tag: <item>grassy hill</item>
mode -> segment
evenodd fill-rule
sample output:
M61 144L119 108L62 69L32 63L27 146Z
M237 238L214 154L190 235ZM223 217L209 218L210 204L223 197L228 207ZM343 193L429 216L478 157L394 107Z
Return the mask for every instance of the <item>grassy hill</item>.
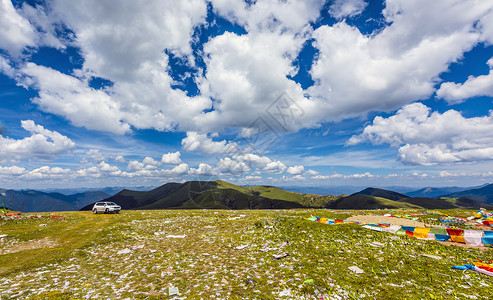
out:
M358 193L348 196L344 195L336 196L329 195L325 196L310 194L304 194L288 191L272 186L241 186L220 180L215 181L191 181L183 183L169 183L147 192L139 191L124 190L105 200L117 203L124 209L237 209L286 209L307 207L345 209L372 209L395 208L428 209L471 208L486 207L485 203L469 199L457 199L411 198L406 195L383 189L367 188ZM92 210L93 203L86 206L81 210Z
M169 183L148 192L124 190L117 194L104 200L114 202L122 206L122 209L154 209L177 208L206 208L229 209L256 209L289 208L298 208L306 206L303 203L307 197L302 194L290 192L271 186L245 187L232 184L224 181L219 180L217 181L192 181L184 183ZM91 210L93 203L83 208L82 210Z
M403 194L388 190L376 188L373 188L369 187L359 192L352 194L355 195L357 194L362 195L366 195L393 200L399 200L405 198L411 198L408 196Z
M327 208L342 209L372 209L395 208L421 208L420 206L409 203L397 201L392 200L384 198L361 194L354 194L349 196L341 198L332 202L327 205Z

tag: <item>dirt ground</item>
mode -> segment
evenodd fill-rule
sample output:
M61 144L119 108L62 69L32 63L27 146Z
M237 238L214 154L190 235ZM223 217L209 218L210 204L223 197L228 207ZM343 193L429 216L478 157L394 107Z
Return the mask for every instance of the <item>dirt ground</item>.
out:
M425 227L423 223L421 222L408 219L404 218L400 218L380 216L366 215L355 215L357 216L352 216L345 220L348 221L355 221L363 223L376 223L374 224L383 223L389 223L392 225L408 226L421 227Z

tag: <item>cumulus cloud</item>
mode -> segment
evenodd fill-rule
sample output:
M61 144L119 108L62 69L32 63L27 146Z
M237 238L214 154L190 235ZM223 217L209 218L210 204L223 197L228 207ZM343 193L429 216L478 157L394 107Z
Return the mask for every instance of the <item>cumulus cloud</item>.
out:
M303 174L310 176L315 176L319 174L319 172L310 169L310 170L307 171Z
M189 168L188 164L184 163L181 163L169 171L165 170L165 173L168 174L176 176L187 174L189 170Z
M96 149L91 149L86 152L86 156L90 158L92 160L97 162L101 162L101 161L105 160L105 159L100 150Z
M211 166L207 164L203 163L200 163L198 168L190 168L190 173L191 175L208 176L215 175L217 174L217 170Z
M479 96L488 96L493 97L493 58L490 58L487 62L490 69L488 75L473 76L469 76L467 80L463 83L458 83L448 82L442 83L439 89L436 94L438 98L445 99L448 103L453 104L460 103L469 98Z
M390 111L416 100L425 99L433 95L439 74L447 70L450 63L455 62L466 52L482 40L482 31L474 24L492 12L493 3L475 2L475 6L463 1L397 1L387 1L383 14L389 25L371 35L365 35L355 28L342 21L332 26L324 25L314 31L315 47L319 50L320 54L313 64L310 72L316 84L308 89L312 101L321 101L312 109L306 108L307 118L335 121L364 114L370 111Z
M61 155L66 153L75 147L75 143L67 137L55 131L46 130L42 125L37 125L31 120L25 120L21 122L22 128L31 133L31 136L21 139L13 139L8 137L0 136L0 157L7 159L28 159L32 158L46 160L51 160Z
M437 112L430 113L430 108L419 102L405 106L394 115L387 118L379 117L374 118L372 125L368 125L360 135L353 136L348 140L347 145L353 145L364 142L369 142L373 144L389 144L394 147L398 147L399 159L405 163L421 165L433 165L447 163L470 162L493 159L493 111L487 116L481 117L465 118L457 110L448 110L442 114Z
M333 4L329 7L329 14L333 17L337 19L348 17L352 17L361 14L368 4L363 0L335 0Z
M23 167L16 166L12 166L6 167L0 166L0 175L21 175L25 173L26 173L26 169Z
M126 161L124 157L120 155L114 158L115 162L121 163L125 163Z
M22 84L39 89L38 97L34 98L33 102L39 105L42 110L65 117L70 120L73 125L93 130L98 130L107 131L118 134L122 134L130 132L130 124L121 121L122 117L121 105L116 101L104 90L95 90L87 85L87 80L64 74L56 70L32 63L28 63L21 71L25 76L22 80Z
M25 173L21 176L22 178L33 179L41 179L66 177L71 171L70 169L65 169L58 167L54 167L44 166L42 167L41 167Z
M365 35L344 21L331 25L324 25L314 30L311 25L319 16L325 1L258 1L248 4L241 0L230 1L214 0L210 2L215 13L245 28L246 34L227 32L209 39L200 55L206 65L204 71L197 66L191 47L194 29L205 22L208 2L203 0L169 1L151 1L144 6L137 3L127 3L124 9L119 9L110 1L53 1L50 5L50 18L70 29L74 35L70 42L79 47L83 60L82 68L67 74L30 62L13 71L8 60L0 61L1 71L16 79L18 83L36 90L39 95L32 100L44 111L64 117L76 126L122 134L131 132L132 128L196 132L213 132L231 128L247 128L261 115L275 127L276 121L266 115L266 109L284 92L295 101L289 109L298 108L303 114L286 122L284 129L290 131L317 126L319 122L332 121L364 115L370 111L390 111L433 94L440 74L479 42L492 43L492 1L454 1L400 0L386 1L383 13L387 25L371 35ZM54 24L50 25L43 7L24 6L17 12L7 0L2 3L7 36L0 37L1 44L15 52L34 42L29 24L36 24L46 32L52 32ZM312 38L319 52L309 72L316 84L305 90L290 77L297 74L297 58L305 43ZM168 73L171 55L179 58L185 65L198 72L189 74L198 85L199 94L194 97L175 87L178 83ZM367 5L364 0L338 1L330 6L331 15L341 18L361 13ZM88 84L94 76L109 80L113 85L97 90ZM460 87L464 91L472 82Z
M205 154L226 154L231 147L235 147L237 143L229 143L225 140L218 142L212 140L207 134L203 134L195 132L187 132L187 136L181 141L182 147L185 151L196 151L201 152Z
M284 172L286 169L287 168L284 163L283 163L279 161L274 161L270 162L261 170L267 173L275 173L279 174Z
M237 175L246 173L250 171L250 169L244 162L240 162L233 160L230 158L226 157L226 158L220 160L217 165L216 167L219 172L223 174L228 174Z
M145 169L146 167L149 168L144 163L134 160L131 160L127 166L127 170L132 171L139 171ZM155 168L154 166L150 166L150 167Z
M105 172L118 172L119 170L120 169L116 166L109 165L109 164L103 161L98 165L100 171Z
M176 165L182 163L181 157L181 153L178 151L177 151L173 153L170 152L166 154L163 154L161 159L161 163L166 164L171 164Z
M31 46L35 44L36 40L36 31L27 19L20 15L18 11L14 7L10 0L0 0L0 26L2 29L0 32L0 47L8 51L12 55L16 56L21 54L22 50L27 46Z
M145 157L142 162L143 164L148 165L156 166L160 166L162 163L159 161L154 160L152 157Z
M292 166L294 167L289 167L286 172L289 174L294 175L298 174L302 174L304 171L304 167L302 166Z

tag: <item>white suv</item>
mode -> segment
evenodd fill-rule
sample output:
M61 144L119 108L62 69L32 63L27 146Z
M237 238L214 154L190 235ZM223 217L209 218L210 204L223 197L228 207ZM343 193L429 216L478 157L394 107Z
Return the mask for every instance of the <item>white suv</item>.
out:
M113 202L96 202L92 210L94 214L96 214L100 212L107 213L119 213L121 209L121 207Z

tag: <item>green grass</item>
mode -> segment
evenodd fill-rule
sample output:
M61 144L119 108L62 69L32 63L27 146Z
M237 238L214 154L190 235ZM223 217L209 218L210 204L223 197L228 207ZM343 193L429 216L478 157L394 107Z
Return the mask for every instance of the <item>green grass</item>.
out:
M490 261L492 252L443 245L432 241L426 241L367 230L357 225L328 225L304 220L311 215L341 219L357 214L390 212L403 215L418 212L418 210L340 211L306 209L292 210L174 210L124 211L120 214L108 215L85 212L65 212L66 221L45 218L20 221L7 221L0 225L0 232L8 235L0 241L0 253L44 240L54 241L54 245L45 245L0 256L0 299L20 298L49 299L112 298L167 299L169 285L179 287L180 296L190 299L209 299L213 297L227 299L292 299L324 294L330 299L413 299L464 299L468 295L474 295L481 299L491 299L493 282L490 277L472 272L466 272L450 269L454 265L470 264L477 260ZM471 216L473 211L461 210L432 211L459 216ZM366 273L357 275L347 268L356 265ZM276 261L272 255L286 252L290 255ZM438 261L420 254L438 255L444 259ZM386 247L374 247L369 244L373 241L384 243ZM127 248L131 249L131 253L118 255L118 251ZM167 235L187 235L183 238L168 238ZM428 215L422 218L432 220L437 215ZM249 245L240 251L234 247ZM278 296L283 292L291 295L284 297Z

